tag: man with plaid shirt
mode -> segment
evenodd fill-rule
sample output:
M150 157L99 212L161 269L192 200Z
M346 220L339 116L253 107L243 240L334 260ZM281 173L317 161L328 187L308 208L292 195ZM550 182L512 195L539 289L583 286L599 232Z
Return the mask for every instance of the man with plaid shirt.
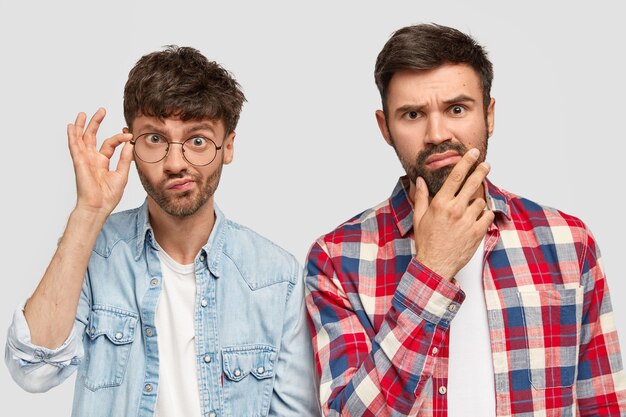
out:
M483 48L459 30L437 25L419 25L402 28L391 37L377 58L375 76L384 108L375 113L382 135L395 150L407 174L399 180L389 199L358 215L316 241L309 252L306 269L307 302L320 382L320 396L325 416L626 416L626 384L608 289L597 244L589 230L579 219L501 190L486 179L490 167L485 161L488 139L493 132L495 101L489 95L494 72Z

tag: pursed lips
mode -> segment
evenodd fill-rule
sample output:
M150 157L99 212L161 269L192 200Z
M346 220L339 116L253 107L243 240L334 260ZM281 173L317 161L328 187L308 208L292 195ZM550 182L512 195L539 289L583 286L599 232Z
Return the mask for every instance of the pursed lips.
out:
M187 191L189 189L193 186L194 182L192 179L187 178L184 178L180 179L176 179L169 182L166 187L169 190L183 191Z
M432 155L426 159L425 164L429 169L437 169L451 164L455 164L463 157L455 151L450 150L445 152Z

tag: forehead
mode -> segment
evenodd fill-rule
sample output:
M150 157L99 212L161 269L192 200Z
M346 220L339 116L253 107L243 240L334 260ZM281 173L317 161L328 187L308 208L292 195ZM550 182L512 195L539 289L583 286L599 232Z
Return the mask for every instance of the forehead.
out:
M391 79L388 88L387 102L390 107L400 106L408 103L421 104L435 100L446 100L463 95L473 98L482 103L482 87L479 76L473 68L465 64L446 64L431 70L418 71L410 70L404 70L396 72Z
M183 134L191 132L205 131L214 133L216 135L223 135L225 128L224 122L219 119L199 119L183 120L178 117L174 117L160 118L152 116L139 115L133 121L133 131L140 133L144 133L148 130L155 130L159 132L172 135Z

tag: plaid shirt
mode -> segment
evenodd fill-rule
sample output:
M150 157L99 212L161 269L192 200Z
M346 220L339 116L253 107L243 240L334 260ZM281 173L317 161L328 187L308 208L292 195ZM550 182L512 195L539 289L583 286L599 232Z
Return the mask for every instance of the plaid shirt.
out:
M455 280L447 281L415 260L411 203L407 195L408 181L401 177L390 199L350 220L316 241L310 250L306 267L307 300L320 385L320 395L325 416L447 416L447 411L448 329L465 296ZM591 233L579 219L505 192L485 180L488 203L495 213L495 218L486 235L483 268L483 285L488 314L497 416L626 416L626 384L609 295L599 251Z

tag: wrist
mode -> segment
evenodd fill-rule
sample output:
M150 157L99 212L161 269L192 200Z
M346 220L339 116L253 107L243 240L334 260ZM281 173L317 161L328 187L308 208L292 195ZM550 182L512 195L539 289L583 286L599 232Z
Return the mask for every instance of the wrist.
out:
M447 265L436 261L430 260L426 257L416 254L415 258L418 262L432 271L447 281L451 281L454 276L455 276L457 271L453 270Z
M102 226L110 214L108 210L94 208L82 206L79 204L77 204L70 214L69 222L73 222L76 221L80 223L84 223L92 226Z

